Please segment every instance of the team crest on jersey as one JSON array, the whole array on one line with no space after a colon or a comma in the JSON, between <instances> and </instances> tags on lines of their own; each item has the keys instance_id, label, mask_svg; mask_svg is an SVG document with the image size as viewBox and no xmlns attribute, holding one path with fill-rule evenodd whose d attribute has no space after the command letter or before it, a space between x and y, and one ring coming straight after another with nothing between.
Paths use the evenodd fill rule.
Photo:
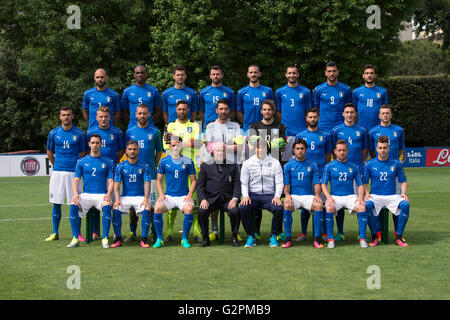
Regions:
<instances>
[{"instance_id":1,"label":"team crest on jersey","mask_svg":"<svg viewBox=\"0 0 450 320\"><path fill-rule=\"evenodd\" d=\"M299 96L301 100L303 97L303 93L300 93Z\"/></svg>"},{"instance_id":2,"label":"team crest on jersey","mask_svg":"<svg viewBox=\"0 0 450 320\"><path fill-rule=\"evenodd\" d=\"M349 168L349 172L352 173L353 172L352 168Z\"/></svg>"},{"instance_id":3,"label":"team crest on jersey","mask_svg":"<svg viewBox=\"0 0 450 320\"><path fill-rule=\"evenodd\" d=\"M102 163L101 167L104 168L106 168L106 164L104 163Z\"/></svg>"},{"instance_id":4,"label":"team crest on jersey","mask_svg":"<svg viewBox=\"0 0 450 320\"><path fill-rule=\"evenodd\" d=\"M183 164L182 167L183 170L186 169L186 164Z\"/></svg>"},{"instance_id":5,"label":"team crest on jersey","mask_svg":"<svg viewBox=\"0 0 450 320\"><path fill-rule=\"evenodd\" d=\"M147 92L147 97L151 97L151 92Z\"/></svg>"},{"instance_id":6,"label":"team crest on jersey","mask_svg":"<svg viewBox=\"0 0 450 320\"><path fill-rule=\"evenodd\" d=\"M114 135L112 133L110 136L111 141L112 140L114 140Z\"/></svg>"},{"instance_id":7,"label":"team crest on jersey","mask_svg":"<svg viewBox=\"0 0 450 320\"><path fill-rule=\"evenodd\" d=\"M152 140L152 134L148 134L148 139L151 140Z\"/></svg>"},{"instance_id":8,"label":"team crest on jersey","mask_svg":"<svg viewBox=\"0 0 450 320\"><path fill-rule=\"evenodd\" d=\"M381 98L381 93L378 93L376 94L377 98Z\"/></svg>"},{"instance_id":9,"label":"team crest on jersey","mask_svg":"<svg viewBox=\"0 0 450 320\"><path fill-rule=\"evenodd\" d=\"M393 166L391 166L390 169L391 172L394 172L395 171L395 167Z\"/></svg>"},{"instance_id":10,"label":"team crest on jersey","mask_svg":"<svg viewBox=\"0 0 450 320\"><path fill-rule=\"evenodd\" d=\"M323 136L319 136L319 140L322 141L324 140Z\"/></svg>"},{"instance_id":11,"label":"team crest on jersey","mask_svg":"<svg viewBox=\"0 0 450 320\"><path fill-rule=\"evenodd\" d=\"M188 95L186 95L186 99L189 100L190 98L190 96Z\"/></svg>"},{"instance_id":12,"label":"team crest on jersey","mask_svg":"<svg viewBox=\"0 0 450 320\"><path fill-rule=\"evenodd\" d=\"M270 168L272 167L272 163L269 162L267 166Z\"/></svg>"},{"instance_id":13,"label":"team crest on jersey","mask_svg":"<svg viewBox=\"0 0 450 320\"><path fill-rule=\"evenodd\" d=\"M142 174L143 170L142 169L138 169L138 174Z\"/></svg>"},{"instance_id":14,"label":"team crest on jersey","mask_svg":"<svg viewBox=\"0 0 450 320\"><path fill-rule=\"evenodd\" d=\"M227 93L223 93L223 96L226 98L227 97Z\"/></svg>"},{"instance_id":15,"label":"team crest on jersey","mask_svg":"<svg viewBox=\"0 0 450 320\"><path fill-rule=\"evenodd\" d=\"M311 172L311 167L308 166L307 169L308 172Z\"/></svg>"},{"instance_id":16,"label":"team crest on jersey","mask_svg":"<svg viewBox=\"0 0 450 320\"><path fill-rule=\"evenodd\" d=\"M188 133L192 133L193 129L192 131L192 127L187 127L187 131Z\"/></svg>"},{"instance_id":17,"label":"team crest on jersey","mask_svg":"<svg viewBox=\"0 0 450 320\"><path fill-rule=\"evenodd\" d=\"M397 137L397 132L395 132L393 133L394 137Z\"/></svg>"},{"instance_id":18,"label":"team crest on jersey","mask_svg":"<svg viewBox=\"0 0 450 320\"><path fill-rule=\"evenodd\" d=\"M339 96L342 97L343 97L343 92L339 92Z\"/></svg>"},{"instance_id":19,"label":"team crest on jersey","mask_svg":"<svg viewBox=\"0 0 450 320\"><path fill-rule=\"evenodd\" d=\"M107 103L111 102L111 97L107 96L106 101L107 99Z\"/></svg>"},{"instance_id":20,"label":"team crest on jersey","mask_svg":"<svg viewBox=\"0 0 450 320\"><path fill-rule=\"evenodd\" d=\"M264 93L263 91L262 96L265 97L266 95L265 91Z\"/></svg>"},{"instance_id":21,"label":"team crest on jersey","mask_svg":"<svg viewBox=\"0 0 450 320\"><path fill-rule=\"evenodd\" d=\"M356 131L356 136L360 137L358 136L360 136L360 132L358 131Z\"/></svg>"},{"instance_id":22,"label":"team crest on jersey","mask_svg":"<svg viewBox=\"0 0 450 320\"><path fill-rule=\"evenodd\" d=\"M73 141L77 141L77 136L73 136Z\"/></svg>"}]
</instances>

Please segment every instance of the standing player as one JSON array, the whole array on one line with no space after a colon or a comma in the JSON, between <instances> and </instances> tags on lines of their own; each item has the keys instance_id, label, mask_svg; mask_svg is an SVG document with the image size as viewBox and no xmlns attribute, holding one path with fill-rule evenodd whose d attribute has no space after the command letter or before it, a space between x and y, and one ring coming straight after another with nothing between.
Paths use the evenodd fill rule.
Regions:
<instances>
[{"instance_id":1,"label":"standing player","mask_svg":"<svg viewBox=\"0 0 450 320\"><path fill-rule=\"evenodd\" d=\"M286 128L286 136L294 138L297 133L305 129L306 125L304 115L307 110L312 107L312 98L311 91L307 88L299 84L298 80L299 78L299 69L295 66L289 66L286 70L285 76L288 82L286 85L276 90L275 95L275 102L278 110L281 110L281 121Z\"/></svg>"},{"instance_id":2,"label":"standing player","mask_svg":"<svg viewBox=\"0 0 450 320\"><path fill-rule=\"evenodd\" d=\"M182 139L172 135L170 143L170 148L171 154L162 159L158 167L157 186L159 197L155 205L154 214L154 223L157 235L157 240L152 247L158 248L164 245L162 235L163 223L162 214L174 208L179 208L184 215L182 240L181 243L182 247L187 248L191 247L188 237L193 221L193 217L194 201L193 196L196 185L196 173L194 164L192 160L186 157L181 155L181 149ZM166 192L164 193L162 187L162 180L165 176L166 186ZM188 187L188 178L190 181L190 187Z\"/></svg>"},{"instance_id":3,"label":"standing player","mask_svg":"<svg viewBox=\"0 0 450 320\"><path fill-rule=\"evenodd\" d=\"M379 240L377 234L377 223L376 219L379 215L381 209L385 207L395 215L398 219L398 225L396 229L395 242L398 246L405 247L409 246L403 236L404 229L409 218L409 209L410 205L406 194L407 190L407 180L402 166L399 160L395 158L389 158L389 153L390 145L388 136L380 136L377 140L377 157L368 161L365 166L364 181L366 192L365 202L369 220L369 226L372 236L370 246L376 246ZM371 180L371 190L369 195L367 185ZM397 184L400 184L400 194L397 193Z\"/></svg>"},{"instance_id":4,"label":"standing player","mask_svg":"<svg viewBox=\"0 0 450 320\"><path fill-rule=\"evenodd\" d=\"M169 123L167 127L167 136L163 143L164 149L168 150L170 146L170 136L173 135L181 138L182 141L180 145L182 148L181 154L186 157L192 160L194 164L194 169L198 172L200 165L199 159L200 157L200 152L201 140L199 140L200 134L200 128L198 124L189 120L188 118L189 110L189 105L187 101L183 100L179 100L176 104L176 109L177 119L173 122ZM173 228L178 210L175 209L170 211L167 217L167 225L165 242L169 242L172 238ZM194 238L201 241L201 229L198 220L198 214L195 212L193 221L194 227ZM196 192L194 195L194 199L196 202Z\"/></svg>"},{"instance_id":5,"label":"standing player","mask_svg":"<svg viewBox=\"0 0 450 320\"><path fill-rule=\"evenodd\" d=\"M198 105L198 101L197 92L193 89L185 85L185 83L187 76L186 72L186 68L182 65L178 65L174 67L173 72L174 86L165 90L162 94L162 109L164 121L167 124L176 120L177 118L176 105L179 100L184 100L188 103L189 109L188 107L189 114L188 112L187 118L193 121L197 119Z\"/></svg>"},{"instance_id":6,"label":"standing player","mask_svg":"<svg viewBox=\"0 0 450 320\"><path fill-rule=\"evenodd\" d=\"M234 108L235 99L235 95L233 90L229 88L222 84L223 72L220 66L215 65L210 68L210 75L211 85L201 90L199 96L199 102L200 118L203 122L203 128L205 128L209 123L214 121L217 119L218 115L216 111L217 102L222 99L227 99L229 104L230 111L234 114L235 106Z\"/></svg>"},{"instance_id":7,"label":"standing player","mask_svg":"<svg viewBox=\"0 0 450 320\"><path fill-rule=\"evenodd\" d=\"M320 117L319 126L320 130L330 133L333 128L343 122L342 112L345 103L352 102L352 93L350 87L347 85L338 81L339 71L337 64L332 61L326 63L325 74L327 81L315 87L313 91L313 106L320 109Z\"/></svg>"},{"instance_id":8,"label":"standing player","mask_svg":"<svg viewBox=\"0 0 450 320\"><path fill-rule=\"evenodd\" d=\"M362 77L364 80L364 85L353 90L353 102L357 108L358 112L358 124L368 130L379 124L379 120L378 116L381 105L389 103L388 98L388 94L386 89L375 84L375 80L377 76L377 70L376 66L370 64L366 64L363 69Z\"/></svg>"},{"instance_id":9,"label":"standing player","mask_svg":"<svg viewBox=\"0 0 450 320\"><path fill-rule=\"evenodd\" d=\"M318 173L320 180L322 177L324 165L329 162L331 158L331 136L318 128L319 118L319 109L314 107L307 110L305 116L305 121L308 128L300 132L296 135L295 140L304 139L308 146L308 151L306 155L306 159L316 164L318 168ZM306 240L307 227L310 216L310 212L302 209L301 216L301 234L297 237L296 241L302 241Z\"/></svg>"},{"instance_id":10,"label":"standing player","mask_svg":"<svg viewBox=\"0 0 450 320\"><path fill-rule=\"evenodd\" d=\"M336 146L336 142L339 140L343 140L347 142L348 152L348 161L357 165L362 174L364 171L364 166L363 162L368 156L368 134L366 129L356 124L357 113L355 105L352 103L345 103L343 112L344 122L334 128L331 135L332 141L331 145ZM345 211L342 209L337 211L336 220L338 232L335 239L336 242L344 240L344 233L343 228Z\"/></svg>"},{"instance_id":11,"label":"standing player","mask_svg":"<svg viewBox=\"0 0 450 320\"><path fill-rule=\"evenodd\" d=\"M347 161L347 157L349 150L345 140L338 140L334 151L337 159L329 163L325 166L322 181L322 191L326 198L326 209L325 216L328 244L328 248L335 248L333 229L334 229L334 219L333 215L342 208L348 209L349 213L356 212L358 216L360 246L364 248L368 247L366 240L367 216L364 200L364 194L365 190L362 182L361 173L359 167L351 162ZM354 187L355 183L357 187L357 196L355 193ZM330 184L330 193L328 190L328 181Z\"/></svg>"},{"instance_id":12,"label":"standing player","mask_svg":"<svg viewBox=\"0 0 450 320\"><path fill-rule=\"evenodd\" d=\"M143 248L149 248L147 238L150 228L151 221L150 212L150 192L151 170L149 165L144 162L138 160L139 149L137 140L128 140L126 148L127 159L116 167L114 189L115 201L113 207L113 226L116 237L116 242L110 247L118 247L122 245L121 227L122 225L122 213L128 213L132 207L138 216L142 214L142 238L140 244ZM120 195L120 189L121 183L123 186L122 195Z\"/></svg>"},{"instance_id":13,"label":"standing player","mask_svg":"<svg viewBox=\"0 0 450 320\"><path fill-rule=\"evenodd\" d=\"M126 133L126 141L135 140L139 145L138 161L142 162L149 165L151 173L150 174L151 180L150 203L153 207L157 198L156 193L156 169L163 152L161 132L149 122L150 116L150 112L148 106L144 104L141 104L137 106L135 115L137 119L137 125L128 129ZM138 219L133 210L130 214L130 232L124 242L134 241L136 238L136 234Z\"/></svg>"},{"instance_id":14,"label":"standing player","mask_svg":"<svg viewBox=\"0 0 450 320\"><path fill-rule=\"evenodd\" d=\"M294 142L293 146L293 150L295 157L288 162L283 168L284 174L284 191L285 197L283 218L286 237L286 241L281 248L288 248L292 246L292 240L291 233L293 220L292 216L292 212L300 208L314 212L314 219L315 231L313 245L317 248L323 247L320 237L320 232L323 221L323 203L320 196L321 192L321 188L317 165L314 163L306 160L307 144L305 140L299 139Z\"/></svg>"},{"instance_id":15,"label":"standing player","mask_svg":"<svg viewBox=\"0 0 450 320\"><path fill-rule=\"evenodd\" d=\"M97 110L100 106L108 106L111 113L111 119L110 117L111 124L118 122L120 117L120 98L117 92L109 88L106 84L108 77L104 69L96 69L94 76L96 86L84 92L82 104L83 116L85 120L88 124L90 129L98 124L96 120Z\"/></svg>"},{"instance_id":16,"label":"standing player","mask_svg":"<svg viewBox=\"0 0 450 320\"><path fill-rule=\"evenodd\" d=\"M372 153L372 157L375 158L376 145L377 139L381 136L387 136L389 139L389 159L398 159L405 149L404 134L403 128L399 126L392 123L392 109L390 105L386 104L381 106L379 110L379 114L380 124L370 129L369 134L369 149Z\"/></svg>"},{"instance_id":17,"label":"standing player","mask_svg":"<svg viewBox=\"0 0 450 320\"><path fill-rule=\"evenodd\" d=\"M236 96L236 102L237 118L239 122L243 124L243 130L247 131L251 124L262 119L261 112L261 104L264 100L269 99L273 100L273 92L271 88L260 84L261 72L259 66L253 64L248 67L247 76L249 80L249 85L240 89Z\"/></svg>"},{"instance_id":18,"label":"standing player","mask_svg":"<svg viewBox=\"0 0 450 320\"><path fill-rule=\"evenodd\" d=\"M74 194L70 208L70 221L73 238L67 247L79 247L79 236L81 233L81 220L92 207L102 211L102 224L103 228L102 243L103 248L109 248L108 238L111 221L111 214L112 196L114 183L113 178L113 162L101 156L100 150L101 146L101 137L96 134L92 134L89 139L90 154L80 159L77 163L72 188ZM83 179L83 191L80 195L78 191L81 178Z\"/></svg>"},{"instance_id":19,"label":"standing player","mask_svg":"<svg viewBox=\"0 0 450 320\"><path fill-rule=\"evenodd\" d=\"M157 88L146 83L147 77L147 72L145 66L139 65L134 68L134 75L135 83L124 90L121 99L121 109L123 117L128 124L128 128L137 125L136 110L137 106L143 104L147 105L150 113L149 122L153 125L153 119L157 119L161 113L161 107L162 103L160 94Z\"/></svg>"},{"instance_id":20,"label":"standing player","mask_svg":"<svg viewBox=\"0 0 450 320\"><path fill-rule=\"evenodd\" d=\"M52 173L50 178L49 191L49 200L53 205L52 215L53 233L44 241L53 241L59 239L59 226L61 218L61 208L65 198L67 203L71 201L73 197L72 189L72 185L76 164L79 157L83 157L86 153L86 137L82 130L74 126L72 122L74 117L73 110L69 107L62 107L60 111L59 117L61 121L61 126L52 130L49 134L47 142L47 155L53 167ZM83 240L80 234L80 238Z\"/></svg>"}]
</instances>

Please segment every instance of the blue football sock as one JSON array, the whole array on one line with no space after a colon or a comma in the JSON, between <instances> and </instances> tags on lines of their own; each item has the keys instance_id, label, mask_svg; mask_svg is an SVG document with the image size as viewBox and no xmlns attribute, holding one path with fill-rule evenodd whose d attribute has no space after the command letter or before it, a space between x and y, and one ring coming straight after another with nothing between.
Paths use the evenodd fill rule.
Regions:
<instances>
[{"instance_id":1,"label":"blue football sock","mask_svg":"<svg viewBox=\"0 0 450 320\"><path fill-rule=\"evenodd\" d=\"M141 222L142 234L142 238L147 238L149 233L151 220L150 219L150 212L149 210L146 210L142 211L142 218Z\"/></svg>"},{"instance_id":2,"label":"blue football sock","mask_svg":"<svg viewBox=\"0 0 450 320\"><path fill-rule=\"evenodd\" d=\"M183 230L182 239L187 239L193 222L193 214L184 214L183 226Z\"/></svg>"},{"instance_id":3,"label":"blue football sock","mask_svg":"<svg viewBox=\"0 0 450 320\"><path fill-rule=\"evenodd\" d=\"M398 218L398 223L397 236L403 235L404 230L407 222L409 218L409 211L410 205L408 201L403 200L403 201L400 202L399 207L401 210L401 211Z\"/></svg>"},{"instance_id":4,"label":"blue football sock","mask_svg":"<svg viewBox=\"0 0 450 320\"><path fill-rule=\"evenodd\" d=\"M301 212L301 233L306 234L307 232L308 223L310 218L310 212L304 209L302 209Z\"/></svg>"},{"instance_id":5,"label":"blue football sock","mask_svg":"<svg viewBox=\"0 0 450 320\"><path fill-rule=\"evenodd\" d=\"M366 232L368 221L367 212L363 211L364 212L360 212L356 215L358 215L358 220L359 232L360 240L362 239L366 239Z\"/></svg>"},{"instance_id":6,"label":"blue football sock","mask_svg":"<svg viewBox=\"0 0 450 320\"><path fill-rule=\"evenodd\" d=\"M328 240L333 240L334 238L334 213L332 212L327 212L325 213L325 217L326 231Z\"/></svg>"},{"instance_id":7,"label":"blue football sock","mask_svg":"<svg viewBox=\"0 0 450 320\"><path fill-rule=\"evenodd\" d=\"M103 206L102 211L102 235L102 239L107 238L108 238L111 224L111 206L107 205L109 206Z\"/></svg>"},{"instance_id":8,"label":"blue football sock","mask_svg":"<svg viewBox=\"0 0 450 320\"><path fill-rule=\"evenodd\" d=\"M163 218L161 213L154 213L153 217L153 221L155 228L155 229L157 236L158 239L162 239L163 237Z\"/></svg>"},{"instance_id":9,"label":"blue football sock","mask_svg":"<svg viewBox=\"0 0 450 320\"><path fill-rule=\"evenodd\" d=\"M339 233L344 234L344 230L343 227L344 225L345 209L340 209L337 213L336 218L335 216L336 221L337 231Z\"/></svg>"},{"instance_id":10,"label":"blue football sock","mask_svg":"<svg viewBox=\"0 0 450 320\"><path fill-rule=\"evenodd\" d=\"M322 227L324 219L324 212L322 211L314 211L313 223L314 225L314 237L320 237L321 235Z\"/></svg>"},{"instance_id":11,"label":"blue football sock","mask_svg":"<svg viewBox=\"0 0 450 320\"><path fill-rule=\"evenodd\" d=\"M374 213L374 204L372 201L368 201L364 204L366 205L366 210L368 221L369 228L372 235L376 234L377 233L377 229L376 222L377 218Z\"/></svg>"},{"instance_id":12,"label":"blue football sock","mask_svg":"<svg viewBox=\"0 0 450 320\"><path fill-rule=\"evenodd\" d=\"M53 232L53 233L58 234L59 227L61 218L61 204L53 204L52 216Z\"/></svg>"},{"instance_id":13,"label":"blue football sock","mask_svg":"<svg viewBox=\"0 0 450 320\"><path fill-rule=\"evenodd\" d=\"M81 232L81 220L78 213L79 209L78 206L74 205L70 205L70 210L69 215L71 228L72 232L72 236L78 238L78 236Z\"/></svg>"},{"instance_id":14,"label":"blue football sock","mask_svg":"<svg viewBox=\"0 0 450 320\"><path fill-rule=\"evenodd\" d=\"M116 236L116 237L120 237L122 236L121 232L122 224L122 212L116 209L114 209L113 212L113 222L112 220L113 225L113 229Z\"/></svg>"},{"instance_id":15,"label":"blue football sock","mask_svg":"<svg viewBox=\"0 0 450 320\"><path fill-rule=\"evenodd\" d=\"M375 217L376 229L377 232L381 232L382 227L381 214L381 210L379 215Z\"/></svg>"},{"instance_id":16,"label":"blue football sock","mask_svg":"<svg viewBox=\"0 0 450 320\"><path fill-rule=\"evenodd\" d=\"M283 218L285 233L286 237L291 237L292 224L293 222L292 211L290 210L284 210L283 214Z\"/></svg>"}]
</instances>

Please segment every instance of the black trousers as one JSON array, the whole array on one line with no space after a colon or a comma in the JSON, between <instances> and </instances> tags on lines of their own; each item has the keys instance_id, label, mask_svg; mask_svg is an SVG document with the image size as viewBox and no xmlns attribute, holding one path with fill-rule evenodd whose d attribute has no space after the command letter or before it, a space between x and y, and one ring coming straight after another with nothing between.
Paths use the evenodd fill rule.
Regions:
<instances>
[{"instance_id":1,"label":"black trousers","mask_svg":"<svg viewBox=\"0 0 450 320\"><path fill-rule=\"evenodd\" d=\"M209 217L211 213L217 210L223 210L227 212L230 219L231 228L232 234L232 238L236 238L238 231L240 223L240 217L238 203L232 210L228 209L228 205L231 200L223 200L218 199L214 203L210 203L208 209L205 210L200 208L198 210L198 219L202 234L202 238L205 239L209 238Z\"/></svg>"}]
</instances>

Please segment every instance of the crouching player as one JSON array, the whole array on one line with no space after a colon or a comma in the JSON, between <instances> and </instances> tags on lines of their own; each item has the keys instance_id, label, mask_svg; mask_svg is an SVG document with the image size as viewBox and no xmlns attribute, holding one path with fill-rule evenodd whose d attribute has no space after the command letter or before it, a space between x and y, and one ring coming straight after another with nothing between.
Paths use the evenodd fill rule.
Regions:
<instances>
[{"instance_id":1,"label":"crouching player","mask_svg":"<svg viewBox=\"0 0 450 320\"><path fill-rule=\"evenodd\" d=\"M154 209L154 218L153 220L157 236L157 239L153 247L158 248L163 246L163 237L162 233L163 227L163 223L162 214L174 208L180 209L184 215L183 226L183 232L181 244L183 248L187 248L191 247L188 237L193 221L193 217L194 203L193 196L196 186L196 173L194 164L192 160L186 157L181 155L182 143L182 139L172 135L170 142L170 148L171 154L162 159L159 164L156 184L159 196ZM166 183L166 193L163 192L162 186L162 182L164 175ZM191 183L188 188L188 178Z\"/></svg>"},{"instance_id":2,"label":"crouching player","mask_svg":"<svg viewBox=\"0 0 450 320\"><path fill-rule=\"evenodd\" d=\"M360 242L360 246L364 248L368 247L366 239L366 231L368 219L364 202L364 188L360 171L356 164L347 161L348 147L345 140L337 140L334 152L337 159L329 163L325 166L322 181L322 191L326 197L326 204L325 223L327 232L328 244L328 248L334 248L335 244L333 231L334 227L334 216L339 209L346 208L351 213L356 211L358 219ZM328 181L330 185L331 192L328 191ZM357 187L357 196L355 193L355 183Z\"/></svg>"},{"instance_id":3,"label":"crouching player","mask_svg":"<svg viewBox=\"0 0 450 320\"><path fill-rule=\"evenodd\" d=\"M398 225L397 232L395 236L395 243L401 247L407 247L408 245L403 237L403 233L407 222L409 218L409 210L410 204L406 195L407 189L407 180L402 166L399 160L388 160L389 146L389 138L386 136L380 136L377 140L376 150L378 154L377 157L370 160L366 163L364 176L366 193L365 201L369 220L369 226L372 236L372 240L369 246L376 246L379 240L377 234L376 220L381 210L385 207L394 214L398 216ZM371 182L371 191L369 195L367 187L370 178ZM397 194L397 183L400 183L401 194Z\"/></svg>"},{"instance_id":4,"label":"crouching player","mask_svg":"<svg viewBox=\"0 0 450 320\"><path fill-rule=\"evenodd\" d=\"M286 242L281 248L288 248L292 246L292 242L291 233L293 220L292 216L292 212L300 208L305 209L314 213L314 240L313 245L317 248L323 247L320 236L320 228L323 222L323 203L321 197L321 186L318 171L318 166L314 163L306 160L307 144L304 139L297 139L293 145L293 152L295 157L288 162L284 167L284 191L285 197L283 218L286 237Z\"/></svg>"},{"instance_id":5,"label":"crouching player","mask_svg":"<svg viewBox=\"0 0 450 320\"><path fill-rule=\"evenodd\" d=\"M103 229L102 240L102 244L103 248L109 248L108 237L111 221L111 211L113 188L114 183L113 178L113 162L101 156L100 151L102 140L99 134L94 134L89 137L88 144L90 148L90 154L78 160L72 185L73 195L72 202L70 206L70 222L73 238L71 242L67 247L79 247L79 236L81 233L81 218L85 217L87 212L93 207L102 212L102 225ZM81 177L83 180L83 192L79 195L78 190ZM81 207L81 212L78 211Z\"/></svg>"},{"instance_id":6,"label":"crouching player","mask_svg":"<svg viewBox=\"0 0 450 320\"><path fill-rule=\"evenodd\" d=\"M118 247L122 245L122 237L121 233L122 221L122 213L128 214L132 207L138 216L142 215L142 236L140 244L144 249L149 247L147 239L151 223L149 197L151 192L151 170L149 165L138 160L139 149L137 140L128 140L126 147L127 160L121 163L116 167L114 189L115 201L113 207L113 226L116 237L116 242L111 247ZM122 195L120 197L120 190L121 182L123 186Z\"/></svg>"}]
</instances>

